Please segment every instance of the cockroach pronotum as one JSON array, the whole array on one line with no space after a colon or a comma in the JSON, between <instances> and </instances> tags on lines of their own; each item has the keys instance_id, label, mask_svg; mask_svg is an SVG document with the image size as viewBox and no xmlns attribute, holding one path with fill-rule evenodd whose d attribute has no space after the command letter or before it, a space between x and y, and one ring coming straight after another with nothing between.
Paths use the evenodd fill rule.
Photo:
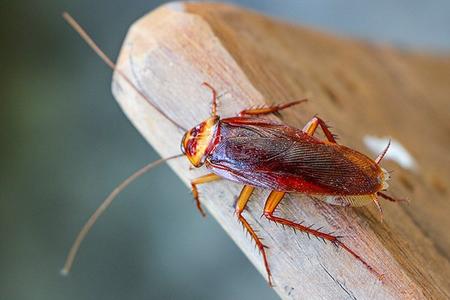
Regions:
<instances>
[{"instance_id":1,"label":"cockroach pronotum","mask_svg":"<svg viewBox=\"0 0 450 300\"><path fill-rule=\"evenodd\" d=\"M244 185L236 203L236 216L255 242L262 256L269 283L272 287L272 276L266 251L266 246L245 218L243 212L255 188L272 190L266 201L263 214L267 219L328 241L335 245L344 249L380 278L381 274L342 241L339 236L321 231L274 215L274 212L286 193L302 193L330 204L344 206L362 206L373 202L378 209L382 220L382 210L378 200L378 196L394 202L401 201L383 193L388 187L389 173L379 165L390 145L374 160L359 152L337 143L336 138L322 119L315 115L302 130L261 117L269 114L278 113L284 109L305 102L305 99L277 105L245 109L235 117L221 119L217 113L217 98L215 89L207 83L202 84L212 91L212 104L211 117L189 130L185 129L161 110L158 105L145 96L124 73L120 71L70 15L64 13L64 18L81 36L102 59L156 110L185 133L181 141L182 154L158 160L147 165L123 181L104 201L82 228L71 249L62 272L68 274L80 244L96 220L118 194L132 181L157 165L172 159L186 156L193 167L198 168L204 166L212 172L191 181L193 195L198 209L205 216L197 190L198 185L222 179L227 179ZM319 139L313 135L320 126L327 140Z\"/></svg>"}]
</instances>

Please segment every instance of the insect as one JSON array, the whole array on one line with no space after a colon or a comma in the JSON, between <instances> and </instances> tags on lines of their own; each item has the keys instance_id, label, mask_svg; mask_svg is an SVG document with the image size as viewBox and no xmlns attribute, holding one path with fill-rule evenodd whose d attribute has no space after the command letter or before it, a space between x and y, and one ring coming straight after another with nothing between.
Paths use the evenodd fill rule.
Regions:
<instances>
[{"instance_id":1,"label":"insect","mask_svg":"<svg viewBox=\"0 0 450 300\"><path fill-rule=\"evenodd\" d=\"M97 46L78 24L66 13L64 17L108 65L124 79L152 106L179 128L185 131L181 141L182 154L158 160L145 166L120 184L105 200L87 222L77 237L69 253L63 272L67 273L71 267L77 251L83 239L97 219L119 192L135 179L152 168L168 160L186 156L194 168L206 167L211 173L192 180L191 184L193 195L200 214L205 215L198 193L198 185L222 179L230 180L244 185L236 203L236 211L237 219L249 233L261 253L269 284L273 285L266 246L244 216L243 212L255 188L272 190L265 203L263 214L268 220L284 225L328 241L345 250L377 276L381 275L337 236L275 215L274 213L286 193L301 193L334 205L349 206L362 206L373 202L378 209L382 219L382 210L378 200L378 196L394 202L399 200L387 195L383 192L388 188L389 173L379 165L390 145L374 160L357 151L337 143L336 138L322 119L315 116L301 129L293 127L264 118L265 115L273 114L306 101L306 99L276 105L242 110L237 116L221 119L217 113L217 94L215 89L207 83L202 84L212 91L212 103L211 116L191 129L186 130L162 111L131 82ZM319 127L327 139L322 140L314 136Z\"/></svg>"}]
</instances>

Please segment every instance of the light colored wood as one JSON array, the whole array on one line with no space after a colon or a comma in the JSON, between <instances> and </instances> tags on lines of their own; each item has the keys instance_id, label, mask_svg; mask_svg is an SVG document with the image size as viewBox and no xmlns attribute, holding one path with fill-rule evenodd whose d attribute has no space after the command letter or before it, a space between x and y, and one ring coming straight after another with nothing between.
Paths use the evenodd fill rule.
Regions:
<instances>
[{"instance_id":1,"label":"light colored wood","mask_svg":"<svg viewBox=\"0 0 450 300\"><path fill-rule=\"evenodd\" d=\"M410 205L383 202L386 223L380 224L375 208L344 208L326 205L297 194L288 195L278 213L283 216L336 231L345 236L344 241L385 276L383 284L359 262L343 250L274 225L260 217L268 191L260 190L253 195L245 215L260 233L269 247L268 256L278 294L285 299L442 299L450 297L450 241L449 228L450 128L449 94L450 58L413 54L348 39L337 38L308 29L279 22L255 13L220 4L175 3L164 6L141 18L130 28L117 64L160 108L189 129L209 116L211 95L209 90L199 85L205 80L221 93L218 110L221 116L232 116L244 108L265 103L271 104L309 96L310 102L283 112L283 122L300 128L316 113L332 124L342 143L369 154L362 141L364 134L391 136L400 141L417 159L419 172L411 172L388 160L382 164L394 172L390 192L411 199ZM116 75L113 82L113 92L128 117L151 145L164 157L178 153L182 133L153 109ZM200 186L202 202L265 277L262 259L251 241L243 232L233 213L233 204L241 186L227 181L221 181ZM169 164L186 184L192 179L207 172L204 170L190 171L186 158Z\"/></svg>"}]
</instances>

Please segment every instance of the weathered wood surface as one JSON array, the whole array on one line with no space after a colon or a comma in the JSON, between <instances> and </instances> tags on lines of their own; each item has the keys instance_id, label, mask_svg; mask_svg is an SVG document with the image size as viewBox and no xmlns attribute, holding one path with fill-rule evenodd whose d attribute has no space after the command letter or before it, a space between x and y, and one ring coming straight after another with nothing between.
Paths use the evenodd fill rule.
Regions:
<instances>
[{"instance_id":1,"label":"weathered wood surface","mask_svg":"<svg viewBox=\"0 0 450 300\"><path fill-rule=\"evenodd\" d=\"M319 203L301 195L288 195L278 213L288 218L321 226L345 235L345 242L385 275L383 284L358 261L344 251L322 242L277 226L260 217L267 191L262 190L253 195L246 213L247 218L257 228L269 247L268 254L277 292L283 299L420 299L425 298L442 299L450 297L450 237L449 231L450 125L450 58L413 54L348 39L338 38L308 29L283 23L239 8L218 4L175 3L164 6L138 20L130 29L118 60L118 66L154 101L166 112L185 127L190 128L209 116L211 92L199 85L206 80L220 92L219 112L221 116L232 116L243 108L267 103L271 104L309 96L309 103L283 112L283 121L300 128L316 113L332 124L342 143L369 154L362 141L365 134L391 136L402 143L417 160L419 172L411 172L390 161L383 162L386 169L394 170L390 192L411 199L410 205L382 202L385 212L385 223L380 224L375 208L341 208ZM154 148L163 156L177 154L182 133L149 106L119 76L114 76L113 92L128 117ZM259 270L266 276L261 257L249 237L244 234L234 215L233 204L241 186L230 182L222 181L200 186L203 203ZM186 184L206 170L189 171L187 159L180 159L169 164Z\"/></svg>"}]
</instances>

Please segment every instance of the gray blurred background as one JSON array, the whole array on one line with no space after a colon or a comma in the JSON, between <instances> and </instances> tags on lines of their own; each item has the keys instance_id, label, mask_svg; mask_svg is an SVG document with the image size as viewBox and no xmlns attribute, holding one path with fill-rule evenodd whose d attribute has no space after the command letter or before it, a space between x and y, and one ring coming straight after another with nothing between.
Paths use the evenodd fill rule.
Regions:
<instances>
[{"instance_id":1,"label":"gray blurred background","mask_svg":"<svg viewBox=\"0 0 450 300\"><path fill-rule=\"evenodd\" d=\"M164 1L81 0L13 1L0 1L0 74L1 78L0 101L0 205L0 299L276 299L276 295L212 218L202 219L196 210L188 188L165 166L137 181L121 195L95 227L83 245L71 275L65 278L59 275L66 253L80 227L109 191L126 176L147 162L158 157L139 135L119 109L110 92L111 73L62 20L60 13L67 9L87 28L108 54L115 58L130 23ZM243 0L234 2L289 21L316 27L324 30L367 40L383 42L402 47L444 53L450 53L450 2L446 0L360 1L321 0L317 1Z\"/></svg>"}]
</instances>

